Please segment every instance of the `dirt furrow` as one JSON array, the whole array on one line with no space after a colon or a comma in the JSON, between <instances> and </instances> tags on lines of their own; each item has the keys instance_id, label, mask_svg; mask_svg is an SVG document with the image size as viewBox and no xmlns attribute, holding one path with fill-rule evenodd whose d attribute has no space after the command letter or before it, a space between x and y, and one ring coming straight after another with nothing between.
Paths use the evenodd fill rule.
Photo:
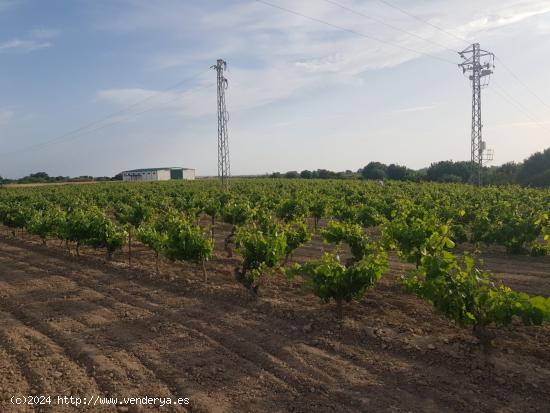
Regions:
<instances>
[{"instance_id":1,"label":"dirt furrow","mask_svg":"<svg viewBox=\"0 0 550 413\"><path fill-rule=\"evenodd\" d=\"M69 357L64 348L60 346L33 324L31 328L23 324L26 320L14 317L3 310L0 314L0 341L5 349L15 357L29 385L29 392L23 395L19 390L16 394L22 396L51 396L54 400L52 405L47 404L35 408L39 411L74 411L74 407L57 404L57 396L65 396L91 394L101 394L95 380L86 373L85 369ZM45 377L52 377L56 380L44 380ZM109 408L103 411L111 411Z\"/></svg>"},{"instance_id":2,"label":"dirt furrow","mask_svg":"<svg viewBox=\"0 0 550 413\"><path fill-rule=\"evenodd\" d=\"M31 406L17 406L11 403L11 398L18 395L31 395L31 387L24 371L25 366L22 366L18 360L17 356L14 352L9 350L10 346L4 344L4 339L0 334L0 411L12 411L16 413L25 413L35 411Z\"/></svg>"},{"instance_id":3,"label":"dirt furrow","mask_svg":"<svg viewBox=\"0 0 550 413\"><path fill-rule=\"evenodd\" d=\"M137 269L127 270L122 262L107 264L91 250L82 258L70 257L60 250L17 240L0 240L0 289L4 309L48 337L71 358L78 360L75 347L90 359L82 363L88 375L94 375L100 389L163 388L167 393L191 397L193 411L397 411L494 411L505 403L511 411L542 411L550 391L544 376L550 371L543 342L550 337L548 327L528 329L515 326L513 331L499 330L497 336L499 351L486 366L471 351L476 347L468 333L437 315L431 306L404 293L394 279L408 266L391 257L390 274L360 302L346 307L344 329L339 331L331 306L321 306L315 298L299 289L299 283L273 279L261 299L253 300L233 279L231 273L238 260L217 257L209 265L212 283L204 285L199 271L194 265L164 263L163 268L171 281L149 277L151 253L135 248ZM117 368L93 369L95 354Z\"/></svg>"},{"instance_id":4,"label":"dirt furrow","mask_svg":"<svg viewBox=\"0 0 550 413\"><path fill-rule=\"evenodd\" d=\"M261 366L253 369L272 375L278 379L279 384L284 383L291 384L290 397L295 398L302 397L314 399L318 402L325 396L317 394L312 397L312 389L322 388L322 383L313 375L300 372L303 366L292 358L288 352L282 352L279 347L270 348L270 341L258 336L250 341L245 341L227 332L235 330L235 326L222 325L218 328L213 328L211 323L204 323L204 319L209 317L207 312L194 310L190 312L161 309L159 305L137 296L144 287L123 279L124 289L116 287L118 280L114 279L105 280L106 274L95 270L83 277L72 272L67 276L78 283L101 292L113 295L119 301L151 311L164 318L183 325L187 328L191 328L211 341L216 345L224 348L227 352L232 353L249 362L250 366ZM254 329L250 329L243 333L249 336L258 334ZM30 265L38 264L38 268L45 268L44 263L37 263L27 260ZM106 289L101 286L108 281L111 285ZM349 406L350 410L355 403L351 401ZM197 320L196 316L202 316L203 320ZM163 294L163 300L167 299L166 294ZM215 322L220 320L213 319L209 321ZM344 396L341 400L349 400ZM130 292L135 289L136 294ZM189 319L190 315L195 319Z\"/></svg>"},{"instance_id":5,"label":"dirt furrow","mask_svg":"<svg viewBox=\"0 0 550 413\"><path fill-rule=\"evenodd\" d=\"M14 303L10 304L4 304L8 309L62 346L69 355L86 365L89 374L94 377L102 386L102 392L96 394L123 395L131 396L146 395L142 392L147 388L147 395L176 398L163 382L155 384L160 381L153 372L141 364L138 357L128 353L125 349L112 345L112 340L102 340L102 324L112 325L110 329L119 335L122 328L115 326L125 317L131 316L126 309L122 318L102 305L107 300L114 308L122 306L118 301L105 299L101 300L94 300L100 305L88 300L84 309L85 313L101 310L104 317L110 311L112 317L103 318L97 326L99 320L92 315L88 321L97 325L88 325L78 322L77 318L87 319L88 317L71 307L70 301L54 296L65 291L52 289L50 284L39 278L33 278L33 275L26 275L20 279L26 285L35 288L42 288L42 295L46 294L49 298L45 302L35 301L23 307ZM83 297L98 296L97 291L81 289L78 293ZM53 319L48 322L41 321L45 317L55 317L59 312L68 315L57 322ZM188 391L179 384L177 389L179 394L184 394ZM182 408L164 408L160 411L182 411ZM68 317L71 313L76 315L75 319ZM40 268L30 265L35 271ZM103 346L99 347L97 342L102 342ZM143 317L143 313L138 316Z\"/></svg>"},{"instance_id":6,"label":"dirt furrow","mask_svg":"<svg viewBox=\"0 0 550 413\"><path fill-rule=\"evenodd\" d=\"M179 316L177 314L164 312L160 315L165 318L180 322L182 317L192 316L196 318L202 316L201 322L196 324L194 320L187 320L186 325L205 333L210 339L214 338L218 344L229 345L232 352L246 357L246 354L273 354L280 353L280 348L270 348L269 342L258 336L253 342L259 342L258 346L246 344L244 348L242 343L227 336L227 331L236 331L237 326L223 324L223 317L215 313L210 315L200 308L200 301L193 303L195 308ZM137 283L133 282L128 283L124 280L110 280L111 285L107 291L116 295L118 301L125 301L130 300L132 305L139 305L153 311L157 311L155 299L150 292ZM310 370L308 376L315 377L314 363L322 364L322 360L316 359L311 368L300 362L294 351L289 348L282 364L273 364L273 360L259 357L252 360L254 365L263 366L267 363L270 373L274 370L284 379L287 373L293 374L295 370ZM299 394L307 393L307 387L322 390L327 384L332 385L333 380L310 380L304 383L298 381ZM184 303L182 297L164 293L162 297L164 303L174 307L188 308L190 303ZM354 400L353 392L348 392L338 396L339 390L332 389L332 397L344 400ZM83 281L90 285L100 286L107 282L104 278L105 274L98 276L99 272L94 271L93 275L99 277L94 281ZM366 365L361 369L365 373L370 370L380 374L380 369L376 369L373 365ZM340 380L341 385L331 386L340 389L345 388L347 375L344 375ZM237 324L242 325L246 324L247 319L240 319ZM331 359L332 371L338 368ZM222 324L221 326L212 327L213 323ZM243 335L250 335L249 331L245 331ZM437 398L445 398L440 393ZM315 398L319 400L319 393ZM342 363L345 369L346 362Z\"/></svg>"},{"instance_id":7,"label":"dirt furrow","mask_svg":"<svg viewBox=\"0 0 550 413\"><path fill-rule=\"evenodd\" d=\"M84 277L77 280L73 278L74 281L86 288L95 288L94 292L101 291L112 295L118 298L114 299L104 297L104 301L109 302L112 306L122 302L158 313L159 319L170 319L185 327L185 322L182 324L181 318L176 313L169 311L160 311L157 304L150 303L116 288L107 287L103 288L98 286L102 285L105 280L97 278L99 272L94 270L92 276ZM233 358L236 366L242 363L243 360L238 358L235 352L226 348L218 342L205 335L197 330L194 331L200 336L196 339L203 341L207 340L215 347L221 347L212 349L212 353L222 350ZM56 265L47 265L43 263L32 263L29 261L32 267L44 270L52 270ZM159 371L166 370L170 370L170 364L162 361L155 366ZM53 331L49 328L49 333L58 336L62 333ZM280 386L286 387L283 381L279 381ZM201 391L197 389L195 394L201 395ZM177 377L177 370L171 373ZM254 367L253 364L249 364L248 368ZM75 341L73 338L72 344L74 347ZM69 340L66 337L63 341ZM33 321L38 323L38 320Z\"/></svg>"}]
</instances>

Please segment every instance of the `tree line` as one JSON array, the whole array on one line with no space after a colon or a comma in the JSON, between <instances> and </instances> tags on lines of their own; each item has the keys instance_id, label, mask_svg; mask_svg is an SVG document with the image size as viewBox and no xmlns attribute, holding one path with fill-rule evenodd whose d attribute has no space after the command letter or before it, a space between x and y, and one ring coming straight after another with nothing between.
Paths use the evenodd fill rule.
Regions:
<instances>
[{"instance_id":1,"label":"tree line","mask_svg":"<svg viewBox=\"0 0 550 413\"><path fill-rule=\"evenodd\" d=\"M101 181L106 181L117 180L116 176L112 178L110 177L104 177L82 176L77 177L61 176L51 176L45 172L36 172L19 179L5 179L0 175L0 184L16 183L25 184L48 183L78 182Z\"/></svg>"},{"instance_id":2,"label":"tree line","mask_svg":"<svg viewBox=\"0 0 550 413\"><path fill-rule=\"evenodd\" d=\"M270 178L305 179L355 179L378 180L390 180L420 182L425 181L455 183L469 183L474 179L471 163L467 161L455 161L450 160L432 163L429 167L417 170L411 169L405 166L394 164L387 165L380 162L371 162L355 172L348 170L344 172L336 172L324 169L319 169L315 171L304 170L300 172L296 171L291 171L284 173L276 172L271 174ZM483 167L483 183L487 185L497 185L516 184L535 187L550 187L550 147L544 151L535 153L521 163L510 162L499 166Z\"/></svg>"},{"instance_id":3,"label":"tree line","mask_svg":"<svg viewBox=\"0 0 550 413\"><path fill-rule=\"evenodd\" d=\"M350 170L336 172L325 169L294 171L289 171L285 173L275 172L268 176L272 178L300 179L355 179L378 180L390 180L420 182L426 181L435 182L460 183L468 183L473 181L471 164L467 161L455 161L450 160L432 163L429 167L417 170L393 163L388 165L378 162L372 162L354 172ZM535 187L550 187L550 147L542 152L535 153L521 163L510 162L499 166L483 167L482 180L485 185L497 185L516 184ZM63 176L51 177L45 172L37 172L16 180L4 179L0 176L0 184L15 183L48 183L122 180L122 175L118 174L113 177L97 177L87 176L73 177Z\"/></svg>"}]
</instances>

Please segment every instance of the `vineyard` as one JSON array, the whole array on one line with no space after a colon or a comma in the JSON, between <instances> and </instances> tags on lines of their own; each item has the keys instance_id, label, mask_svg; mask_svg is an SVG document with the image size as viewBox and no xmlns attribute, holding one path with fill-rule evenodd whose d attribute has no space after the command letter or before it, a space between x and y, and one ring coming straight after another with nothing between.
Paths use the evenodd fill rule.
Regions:
<instances>
[{"instance_id":1,"label":"vineyard","mask_svg":"<svg viewBox=\"0 0 550 413\"><path fill-rule=\"evenodd\" d=\"M10 390L23 389L29 394L145 394L190 397L191 405L162 411L462 411L546 411L550 397L550 219L550 191L515 187L476 187L459 184L314 180L240 179L232 181L230 191L221 191L217 181L159 182L0 188L0 389L0 407Z\"/></svg>"}]
</instances>

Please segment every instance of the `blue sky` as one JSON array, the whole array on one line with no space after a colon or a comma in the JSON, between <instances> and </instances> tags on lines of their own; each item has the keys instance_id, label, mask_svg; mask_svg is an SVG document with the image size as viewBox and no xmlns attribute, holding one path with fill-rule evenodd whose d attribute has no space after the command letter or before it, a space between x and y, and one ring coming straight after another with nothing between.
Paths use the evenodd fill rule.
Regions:
<instances>
[{"instance_id":1,"label":"blue sky","mask_svg":"<svg viewBox=\"0 0 550 413\"><path fill-rule=\"evenodd\" d=\"M483 91L484 138L495 151L494 164L520 160L550 145L550 3L546 0L453 0L386 0L453 34L448 35L377 0L333 0L357 13L325 0L273 0L269 2L358 33L347 32L250 0L243 1L127 0L0 0L0 176L14 178L42 170L54 175L112 175L124 169L172 165L196 168L199 175L213 175L217 171L215 73L208 69L220 56L228 61L231 170L235 175L322 168L334 170L357 169L374 160L419 168L441 159L468 160L471 88L454 63L461 60L449 50L462 50L468 45L457 38L476 41L499 57L491 85ZM71 136L65 134L145 99L149 99ZM530 90L518 82L499 62L503 62ZM431 58L406 49L417 50L436 57ZM176 88L168 88L187 79Z\"/></svg>"}]
</instances>

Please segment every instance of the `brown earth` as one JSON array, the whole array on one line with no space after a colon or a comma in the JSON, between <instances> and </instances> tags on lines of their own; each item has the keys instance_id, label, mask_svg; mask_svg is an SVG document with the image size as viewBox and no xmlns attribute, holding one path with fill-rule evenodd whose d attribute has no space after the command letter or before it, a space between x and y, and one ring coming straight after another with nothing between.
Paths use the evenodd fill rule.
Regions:
<instances>
[{"instance_id":1,"label":"brown earth","mask_svg":"<svg viewBox=\"0 0 550 413\"><path fill-rule=\"evenodd\" d=\"M199 266L162 262L162 277L154 276L154 255L141 245L134 248L134 268L127 268L126 251L116 254L113 262L105 263L102 251L84 250L82 257L71 256L52 240L46 247L26 234L24 241L1 235L0 246L0 412L134 411L277 412L550 412L550 327L527 327L519 325L497 330L494 351L484 356L467 329L462 329L436 313L430 305L402 291L397 279L407 267L392 256L390 273L363 299L346 306L344 322L340 326L332 304L322 304L296 282L275 277L262 286L260 297L255 299L233 280L233 270L239 263L238 259L219 256L207 264L209 283L204 285ZM511 257L497 250L485 254L485 267L517 289L534 294L550 295L550 262L549 258ZM190 398L189 406L150 408L130 406L72 407L59 405L27 407L10 404L11 395L57 395L137 397L145 396ZM325 246L317 240L297 252L295 260L318 255Z\"/></svg>"}]
</instances>

